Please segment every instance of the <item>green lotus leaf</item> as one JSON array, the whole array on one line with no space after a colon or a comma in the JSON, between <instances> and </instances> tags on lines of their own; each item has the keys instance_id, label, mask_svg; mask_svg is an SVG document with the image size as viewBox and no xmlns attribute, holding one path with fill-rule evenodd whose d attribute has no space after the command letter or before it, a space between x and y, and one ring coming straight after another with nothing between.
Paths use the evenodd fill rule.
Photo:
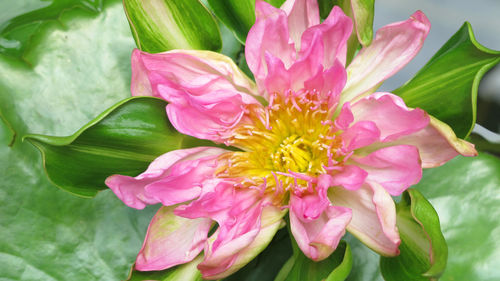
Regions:
<instances>
[{"instance_id":1,"label":"green lotus leaf","mask_svg":"<svg viewBox=\"0 0 500 281\"><path fill-rule=\"evenodd\" d=\"M135 176L143 172L154 159L167 152L173 150L213 144L212 142L199 140L179 133L169 122L165 112L165 107L167 103L163 100L151 97L131 97L111 107L71 136L61 137L38 135L28 135L24 137L39 149L43 156L43 161L47 174L53 183L59 187L74 194L89 197L95 196L99 190L105 189L104 180L112 174L119 174Z\"/></svg>"}]
</instances>

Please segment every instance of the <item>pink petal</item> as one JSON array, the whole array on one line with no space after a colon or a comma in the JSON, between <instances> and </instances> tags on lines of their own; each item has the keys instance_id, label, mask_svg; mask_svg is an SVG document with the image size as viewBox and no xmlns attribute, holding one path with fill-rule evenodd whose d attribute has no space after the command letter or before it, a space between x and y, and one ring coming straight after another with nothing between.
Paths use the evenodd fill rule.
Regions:
<instances>
[{"instance_id":1,"label":"pink petal","mask_svg":"<svg viewBox=\"0 0 500 281\"><path fill-rule=\"evenodd\" d=\"M264 81L267 93L283 93L287 90L291 88L291 80L289 72L286 69L282 61L268 52L266 52L266 57L265 55L268 73Z\"/></svg>"},{"instance_id":2,"label":"pink petal","mask_svg":"<svg viewBox=\"0 0 500 281\"><path fill-rule=\"evenodd\" d=\"M203 182L203 187L200 196L195 200L194 200L187 205L182 205L178 207L174 211L176 215L192 219L196 218L205 217L218 221L222 221L227 220L228 212L232 207L234 202L235 192L232 182L223 179L213 178L215 179L210 179Z\"/></svg>"},{"instance_id":3,"label":"pink petal","mask_svg":"<svg viewBox=\"0 0 500 281\"><path fill-rule=\"evenodd\" d=\"M337 117L336 117L334 122L336 127L340 129L341 130L346 130L349 126L354 120L354 116L353 116L351 108L350 103L346 102L348 103L344 103Z\"/></svg>"},{"instance_id":4,"label":"pink petal","mask_svg":"<svg viewBox=\"0 0 500 281\"><path fill-rule=\"evenodd\" d=\"M348 75L348 79L341 98L341 102L352 101L357 99L374 88L393 75L402 68L419 52L430 29L430 23L426 17L421 11L416 11L408 20L387 25L378 30L375 38L369 47L363 48L356 56L347 69Z\"/></svg>"},{"instance_id":5,"label":"pink petal","mask_svg":"<svg viewBox=\"0 0 500 281\"><path fill-rule=\"evenodd\" d=\"M186 95L185 103L172 103L168 104L166 109L169 119L172 124L179 132L202 139L207 139L215 141L222 142L225 136L227 136L232 128L241 121L245 113L244 102L240 95L230 92L217 91L212 94L201 97Z\"/></svg>"},{"instance_id":6,"label":"pink petal","mask_svg":"<svg viewBox=\"0 0 500 281\"><path fill-rule=\"evenodd\" d=\"M421 163L418 150L415 146L407 145L400 145L382 148L373 152L365 157L358 157L355 155L350 158L351 162L359 166L364 170L368 172L367 180L371 182L376 182L383 186L392 196L398 196L409 187L419 182L422 176L422 172Z\"/></svg>"},{"instance_id":7,"label":"pink petal","mask_svg":"<svg viewBox=\"0 0 500 281\"><path fill-rule=\"evenodd\" d=\"M287 17L284 11L275 8L269 4L263 1L256 1L256 21L248 33L245 48L245 54L248 65L254 75L260 90L264 93L264 80L268 72L265 60L266 52L282 61L287 69L295 58L296 52L294 46L289 37Z\"/></svg>"},{"instance_id":8,"label":"pink petal","mask_svg":"<svg viewBox=\"0 0 500 281\"><path fill-rule=\"evenodd\" d=\"M219 133L223 133L234 125L240 120L247 104L259 104L253 95L258 94L255 85L229 58L217 53L206 51L184 50L177 50L156 54L149 54L135 49L132 55L132 95L151 95L165 99L170 103L169 118L176 121L173 125L181 132L200 138L220 141ZM189 126L194 120L198 120L208 127L203 131L196 131ZM180 111L190 109L184 117L186 121L181 122L179 117ZM213 107L216 110L208 110Z\"/></svg>"},{"instance_id":9,"label":"pink petal","mask_svg":"<svg viewBox=\"0 0 500 281\"><path fill-rule=\"evenodd\" d=\"M315 76L310 78L304 82L304 88L310 91L316 90L321 94L326 95L333 96L333 100L334 104L338 102L338 98L343 88L347 78L345 69L339 61L337 60L332 67L329 68L324 71L318 71Z\"/></svg>"},{"instance_id":10,"label":"pink petal","mask_svg":"<svg viewBox=\"0 0 500 281\"><path fill-rule=\"evenodd\" d=\"M322 46L321 51L315 51L311 55L318 56L317 61L325 68L330 68L338 59L344 67L346 60L347 42L352 30L352 20L344 14L342 10L336 5L331 11L326 20L322 23L309 28L302 34L299 58L301 58L310 53L312 48L316 48L315 45L319 45Z\"/></svg>"},{"instance_id":11,"label":"pink petal","mask_svg":"<svg viewBox=\"0 0 500 281\"><path fill-rule=\"evenodd\" d=\"M346 165L342 167L342 170L332 176L333 180L331 186L342 186L349 190L357 190L363 185L368 174L366 171L357 166L353 165Z\"/></svg>"},{"instance_id":12,"label":"pink petal","mask_svg":"<svg viewBox=\"0 0 500 281\"><path fill-rule=\"evenodd\" d=\"M219 248L217 253L212 252L214 242L218 239L221 234L217 231L213 236L209 238L208 245L205 249L205 253L210 253L210 256L205 258L198 268L202 273L204 279L209 279L213 280L226 277L240 269L252 260L266 248L271 241L275 234L284 224L282 217L287 213L274 206L268 205L262 209L262 213L260 217L259 229L257 234L252 239L248 232L240 237L235 237L233 241L229 242L222 247ZM252 240L246 247L239 249L242 245L247 244L248 240Z\"/></svg>"},{"instance_id":13,"label":"pink petal","mask_svg":"<svg viewBox=\"0 0 500 281\"><path fill-rule=\"evenodd\" d=\"M159 97L159 94L153 91L151 84L148 77L148 70L142 60L140 50L134 49L132 53L131 60L132 69L131 86L131 92L133 96L152 96Z\"/></svg>"},{"instance_id":14,"label":"pink petal","mask_svg":"<svg viewBox=\"0 0 500 281\"><path fill-rule=\"evenodd\" d=\"M335 73L342 76L337 79L340 84L335 86L343 88L345 71L344 69L346 50L346 43L352 28L352 23L350 19L344 15L340 8L334 7L328 19L321 24L313 26L306 30L302 36L300 51L298 55L298 60L293 63L289 70L291 77L292 84L291 89L298 91L304 87L306 82L312 79L325 69L330 69L335 66ZM319 87L314 90L323 90Z\"/></svg>"},{"instance_id":15,"label":"pink petal","mask_svg":"<svg viewBox=\"0 0 500 281\"><path fill-rule=\"evenodd\" d=\"M402 144L408 144L416 146L418 149L422 163L422 168L430 168L442 165L451 159L460 154L464 156L477 156L477 152L474 147L474 145L464 140L457 138L452 129L446 124L431 116L430 117L430 123L424 129L409 135L404 136L387 145Z\"/></svg>"},{"instance_id":16,"label":"pink petal","mask_svg":"<svg viewBox=\"0 0 500 281\"><path fill-rule=\"evenodd\" d=\"M352 219L347 228L348 231L369 247L380 254L386 256L395 256L399 254L399 248L400 240L396 224L396 211L394 201L384 188L376 183L368 183L356 191L352 191L339 187L330 188L329 197L333 205L343 206L352 209Z\"/></svg>"},{"instance_id":17,"label":"pink petal","mask_svg":"<svg viewBox=\"0 0 500 281\"><path fill-rule=\"evenodd\" d=\"M162 179L149 184L145 188L147 193L161 201L164 206L172 205L188 201L199 196L201 192L203 182L214 177L215 171L217 167L217 159L224 150L218 149L211 149L208 153L213 153L213 151L219 151L219 153L215 155L204 156L202 153L195 156L200 158L189 160L185 159L184 161L176 164L170 168L169 175Z\"/></svg>"},{"instance_id":18,"label":"pink petal","mask_svg":"<svg viewBox=\"0 0 500 281\"><path fill-rule=\"evenodd\" d=\"M291 89L295 91L299 91L304 88L304 83L317 75L323 72L323 68L321 60L322 55L318 55L324 52L323 46L318 42L321 38L317 37L312 40L317 42L313 43L311 48L307 49L307 52L303 54L299 60L295 61L288 71L291 77Z\"/></svg>"},{"instance_id":19,"label":"pink petal","mask_svg":"<svg viewBox=\"0 0 500 281\"><path fill-rule=\"evenodd\" d=\"M212 155L217 155L225 152L225 150L211 147L200 147L196 148L175 150L162 155L154 160L149 166L147 170L136 177L125 176L121 175L113 175L107 178L105 183L127 206L138 209L142 209L148 204L155 204L160 202L164 198L159 198L149 192L145 188L149 185L165 179L172 175L172 169L175 165L184 161L189 161L193 159L205 157ZM189 198L183 201L192 199L198 195L195 193L183 198Z\"/></svg>"},{"instance_id":20,"label":"pink petal","mask_svg":"<svg viewBox=\"0 0 500 281\"><path fill-rule=\"evenodd\" d=\"M176 265L186 263L194 259L203 249L208 233L212 224L212 220L203 218L194 220L182 218L174 215L172 211L173 207L161 207L150 223L143 246L138 255L136 261L135 268L142 271L161 270L169 268Z\"/></svg>"},{"instance_id":21,"label":"pink petal","mask_svg":"<svg viewBox=\"0 0 500 281\"><path fill-rule=\"evenodd\" d=\"M335 250L341 238L345 233L345 229L351 218L351 211L347 208L330 206L329 202L327 198L323 199L316 195L309 195L302 197L292 195L290 202L290 225L292 233L299 247L305 255L313 260L318 261L325 259Z\"/></svg>"},{"instance_id":22,"label":"pink petal","mask_svg":"<svg viewBox=\"0 0 500 281\"><path fill-rule=\"evenodd\" d=\"M288 0L282 5L281 9L284 10L287 15L287 20L291 38L297 47L300 43L300 40L302 35L306 29L312 26L320 24L319 10L317 0Z\"/></svg>"},{"instance_id":23,"label":"pink petal","mask_svg":"<svg viewBox=\"0 0 500 281\"><path fill-rule=\"evenodd\" d=\"M371 121L359 121L352 126L346 129L341 135L342 140L344 144L344 148L346 152L354 151L355 150L367 146L376 142L380 140L380 132L375 123Z\"/></svg>"},{"instance_id":24,"label":"pink petal","mask_svg":"<svg viewBox=\"0 0 500 281\"><path fill-rule=\"evenodd\" d=\"M402 99L390 93L376 93L364 98L352 105L352 110L354 117L354 122L365 121L374 122L380 131L380 137L381 141L385 142L394 140L402 136L411 134L421 130L427 126L429 122L429 116L422 110L417 108L412 110L408 109Z\"/></svg>"},{"instance_id":25,"label":"pink petal","mask_svg":"<svg viewBox=\"0 0 500 281\"><path fill-rule=\"evenodd\" d=\"M204 189L204 194L187 206L180 206L174 211L178 215L191 218L200 217L210 217L218 222L219 227L215 234L209 239L209 242L205 248L205 256L204 261L199 264L198 267L205 277L216 278L213 276L218 276L227 275L229 271L242 267L249 259L243 263L241 255L245 253L245 258L249 255L253 257L259 253L248 253L249 247L253 248L252 244L260 232L261 228L266 227L280 220L283 215L279 209L275 207L269 207L276 216L279 212L279 218L275 218L271 224L267 222L268 217L266 216L266 225L260 224L264 221L262 216L267 204L265 199L261 198L259 191L250 189L234 189L234 183L219 179L214 179L212 182L208 181ZM264 248L259 248L259 252Z\"/></svg>"},{"instance_id":26,"label":"pink petal","mask_svg":"<svg viewBox=\"0 0 500 281\"><path fill-rule=\"evenodd\" d=\"M341 92L345 85L347 78L347 74L345 69L339 60L336 60L331 67L325 70L323 74L324 76L324 84L322 90L325 93L329 92L333 95L338 96Z\"/></svg>"}]
</instances>

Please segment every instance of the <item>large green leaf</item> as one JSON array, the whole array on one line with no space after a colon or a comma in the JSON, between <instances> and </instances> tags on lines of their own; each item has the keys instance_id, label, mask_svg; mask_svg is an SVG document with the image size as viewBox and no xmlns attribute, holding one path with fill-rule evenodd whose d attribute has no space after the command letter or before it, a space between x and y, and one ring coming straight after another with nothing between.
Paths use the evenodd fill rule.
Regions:
<instances>
[{"instance_id":1,"label":"large green leaf","mask_svg":"<svg viewBox=\"0 0 500 281\"><path fill-rule=\"evenodd\" d=\"M488 49L478 43L474 37L470 23L466 22L443 46L415 76L401 87L392 92L401 96L409 107L420 107L452 127L458 137L463 138L469 135L475 123L476 117L476 111L477 89L480 81L485 72L500 62L500 52Z\"/></svg>"},{"instance_id":2,"label":"large green leaf","mask_svg":"<svg viewBox=\"0 0 500 281\"><path fill-rule=\"evenodd\" d=\"M413 281L423 281L436 280L443 272L446 266L448 250L445 240L441 232L439 219L437 214L433 207L423 196L417 189L408 189L403 195L401 201L396 205L397 211L397 224L401 240L400 251L400 255L396 257L381 257L380 264L382 273L386 281L397 281L402 280Z\"/></svg>"},{"instance_id":3,"label":"large green leaf","mask_svg":"<svg viewBox=\"0 0 500 281\"><path fill-rule=\"evenodd\" d=\"M174 49L200 49L218 51L222 48L222 43L218 26L213 17L204 5L198 0L151 0L147 1L139 0L124 0L123 2L130 25L131 31L134 38L139 49L152 53L156 53Z\"/></svg>"},{"instance_id":4,"label":"large green leaf","mask_svg":"<svg viewBox=\"0 0 500 281\"><path fill-rule=\"evenodd\" d=\"M0 238L0 280L122 280L126 278L128 270L140 248L148 223L157 208L153 207L140 212L127 207L111 192L102 192L93 200L76 197L53 186L48 180L41 165L40 153L31 145L17 137L11 148L6 145L12 141L13 132L0 120ZM113 104L129 95L130 65L130 52L134 46L120 0L107 1L69 1L56 20L42 21L36 17L31 18L34 23L39 23L36 33L26 30L26 39L35 33L32 40L19 43L24 55L0 51L0 112L20 137L30 131L56 135L68 135ZM33 11L62 1L17 0L13 1L0 1L2 23L11 18L22 17L22 13ZM102 12L78 8L79 4L86 2L102 5ZM22 33L20 28L12 31Z\"/></svg>"},{"instance_id":5,"label":"large green leaf","mask_svg":"<svg viewBox=\"0 0 500 281\"><path fill-rule=\"evenodd\" d=\"M104 1L100 0L95 1L91 0L64 0L38 1L11 1L3 7L0 12L0 53L4 53L17 57L22 57L34 35L38 33L48 21L57 21L63 12L68 10L75 9L88 12L91 14L96 14L102 10Z\"/></svg>"},{"instance_id":6,"label":"large green leaf","mask_svg":"<svg viewBox=\"0 0 500 281\"><path fill-rule=\"evenodd\" d=\"M127 207L110 192L102 192L93 201L73 196L56 188L49 183L39 165L34 164L40 161L39 153L30 145L19 141L11 148L5 145L8 140L3 133L5 126L0 122L1 131L0 152L2 159L0 166L1 187L0 192L0 265L0 275L2 280L45 280L49 281L62 280L123 280L140 247L149 220L155 212L154 208L148 208L140 213Z\"/></svg>"},{"instance_id":7,"label":"large green leaf","mask_svg":"<svg viewBox=\"0 0 500 281\"><path fill-rule=\"evenodd\" d=\"M433 206L439 215L442 231L448 245L448 261L445 271L439 280L444 281L469 280L494 281L500 280L500 268L498 263L500 255L500 242L497 238L500 231L500 207L500 159L481 152L476 158L458 157L441 167L425 170L421 182L414 187L424 195ZM383 280L377 267L379 256L360 243L349 237L347 241L352 245L353 258L353 271L347 280L352 281L375 280L379 281Z\"/></svg>"},{"instance_id":8,"label":"large green leaf","mask_svg":"<svg viewBox=\"0 0 500 281\"><path fill-rule=\"evenodd\" d=\"M134 46L123 10L119 0L113 0L103 3L103 12L99 14L80 9L68 9L58 17L57 21L48 21L41 25L34 37L22 47L26 49L21 57L13 57L0 52L0 111L3 116L21 136L27 132L35 132L44 134L65 135L73 132L103 111L118 101L129 96L130 66L130 53ZM4 4L8 6L9 1L0 3L2 9Z\"/></svg>"},{"instance_id":9,"label":"large green leaf","mask_svg":"<svg viewBox=\"0 0 500 281\"><path fill-rule=\"evenodd\" d=\"M459 157L451 161L444 166L426 171L422 180L416 187L428 198L440 216L441 226L449 248L449 255L447 268L440 280L472 280L491 281L500 279L500 270L498 262L500 255L500 242L497 238L500 231L500 224L498 219L500 215L500 159L487 154L481 154L474 158Z\"/></svg>"},{"instance_id":10,"label":"large green leaf","mask_svg":"<svg viewBox=\"0 0 500 281\"><path fill-rule=\"evenodd\" d=\"M211 145L212 143L181 134L170 124L165 112L166 101L151 97L131 97L111 107L71 136L63 137L58 137L39 135L29 135L24 138L38 148L42 153L47 174L53 183L63 189L72 193L86 197L95 196L99 190L105 189L104 180L112 174L119 174L135 176L144 171L153 160L160 155L172 150L203 145Z\"/></svg>"}]
</instances>

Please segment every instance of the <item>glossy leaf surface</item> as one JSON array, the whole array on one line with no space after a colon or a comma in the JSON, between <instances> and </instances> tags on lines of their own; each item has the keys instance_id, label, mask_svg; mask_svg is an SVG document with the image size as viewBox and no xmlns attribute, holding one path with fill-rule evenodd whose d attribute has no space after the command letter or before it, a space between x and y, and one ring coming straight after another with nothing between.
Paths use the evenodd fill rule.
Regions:
<instances>
[{"instance_id":1,"label":"glossy leaf surface","mask_svg":"<svg viewBox=\"0 0 500 281\"><path fill-rule=\"evenodd\" d=\"M458 137L464 138L469 135L475 123L476 117L476 111L477 89L480 81L485 72L500 62L500 52L487 49L475 40L470 23L465 23L443 46L415 76L401 87L392 92L401 96L409 107L419 107L451 126Z\"/></svg>"},{"instance_id":2,"label":"glossy leaf surface","mask_svg":"<svg viewBox=\"0 0 500 281\"><path fill-rule=\"evenodd\" d=\"M124 0L124 6L133 36L139 49L152 53L157 53L167 51L173 49L200 49L218 51L222 48L222 43L218 26L213 17L204 5L198 0L184 0L180 1L164 0L151 0L147 1L137 0Z\"/></svg>"},{"instance_id":3,"label":"glossy leaf surface","mask_svg":"<svg viewBox=\"0 0 500 281\"><path fill-rule=\"evenodd\" d=\"M397 224L401 239L400 251L400 255L392 258L385 257L381 257L380 263L381 271L385 280L390 281L405 280L409 281L432 280L438 279L445 269L448 255L448 249L444 238L441 232L439 219L437 214L433 207L423 196L417 189L408 189L403 195L401 201L396 205L397 211Z\"/></svg>"},{"instance_id":4,"label":"glossy leaf surface","mask_svg":"<svg viewBox=\"0 0 500 281\"><path fill-rule=\"evenodd\" d=\"M73 280L77 281L100 280L124 280L139 250L150 219L156 211L154 206L141 212L128 208L110 192L106 191L99 194L92 200L76 197L57 188L49 182L41 164L41 157L37 149L27 142L21 142L21 137L29 132L35 132L53 135L69 135L110 106L129 95L130 65L130 52L134 45L120 1L67 1L56 20L40 21L38 17L23 17L25 13L43 14L43 8L53 4L58 5L64 1L0 1L0 14L3 22L17 17L26 18L25 25L37 24L38 28L31 40L20 42L19 54L5 49L0 50L0 113L18 134L12 147L8 147L13 135L4 122L0 121L0 252L0 277L5 280ZM81 8L80 4L85 2L103 6L100 12ZM32 33L15 28L11 32L20 32L28 39Z\"/></svg>"},{"instance_id":5,"label":"glossy leaf surface","mask_svg":"<svg viewBox=\"0 0 500 281\"><path fill-rule=\"evenodd\" d=\"M47 179L41 166L40 153L28 143L21 143L19 137L10 149L8 145L14 133L0 122L0 231L0 274L8 280L124 280L142 242L149 220L155 212L155 207L139 212L126 207L109 191L104 191L91 200L75 197L54 187ZM79 1L83 3L102 4L102 12L83 9L73 0L56 21L32 21L40 23L38 31L16 29L25 39L36 33L32 40L22 41L22 56L0 50L0 111L20 137L29 132L55 135L68 135L120 100L129 96L130 64L130 52L134 45L120 1ZM447 269L440 280L478 280L495 281L500 279L499 265L500 245L495 235L500 232L498 220L500 164L496 158L484 154L476 158L459 158L442 167L426 171L422 182L418 187L434 206L440 216L442 228L449 245L450 254ZM378 268L378 256L354 239L349 241L353 255L353 269L347 281L382 280ZM1 22L60 1L0 1ZM18 45L1 40L2 47Z\"/></svg>"},{"instance_id":6,"label":"glossy leaf surface","mask_svg":"<svg viewBox=\"0 0 500 281\"><path fill-rule=\"evenodd\" d=\"M500 215L500 158L483 153L473 158L458 157L441 167L425 170L421 182L413 187L422 193L433 206L439 215L442 231L448 245L448 262L440 281L472 280L495 281L500 279L500 268L498 262L500 254L500 242L496 237L500 230L498 219ZM347 239L352 247L353 257L353 268L351 274L347 280L351 281L366 280L383 281L378 266L379 256L353 238Z\"/></svg>"},{"instance_id":7,"label":"glossy leaf surface","mask_svg":"<svg viewBox=\"0 0 500 281\"><path fill-rule=\"evenodd\" d=\"M163 154L172 150L210 144L188 136L178 133L169 122L165 112L166 102L157 98L147 97L133 97L118 103L104 112L71 136L65 137L58 137L39 135L29 135L24 138L38 148L42 153L47 174L53 183L63 189L75 194L87 197L93 196L100 190L108 188L104 184L104 179L113 174L119 174L135 176L143 172L154 159Z\"/></svg>"}]
</instances>

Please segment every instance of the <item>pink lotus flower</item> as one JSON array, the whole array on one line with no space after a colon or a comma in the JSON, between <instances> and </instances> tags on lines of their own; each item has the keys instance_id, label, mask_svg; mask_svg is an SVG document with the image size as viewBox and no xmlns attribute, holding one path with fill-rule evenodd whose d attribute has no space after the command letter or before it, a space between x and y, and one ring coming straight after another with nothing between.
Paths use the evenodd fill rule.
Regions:
<instances>
[{"instance_id":1,"label":"pink lotus flower","mask_svg":"<svg viewBox=\"0 0 500 281\"><path fill-rule=\"evenodd\" d=\"M321 24L316 0L288 0L279 10L262 1L256 3L256 22L248 34L245 53L248 64L255 76L256 84L245 76L228 57L208 51L176 50L158 54L149 54L135 49L132 56L132 95L157 96L169 102L166 110L171 123L181 133L239 148L237 152L213 147L201 147L171 151L157 158L145 172L136 177L113 175L105 182L124 203L133 208L142 209L148 204L163 204L153 219L135 265L137 270L160 270L192 261L203 251L203 260L197 266L206 279L223 278L241 268L264 249L278 229L284 226L283 216L288 212L292 234L303 253L315 261L325 259L335 250L346 229L375 251L386 256L398 255L400 240L396 224L395 204L392 198L420 180L423 168L439 166L459 154L470 156L476 155L473 145L457 138L448 126L418 109L408 109L402 99L390 93L373 93L382 82L400 69L417 54L431 26L424 14L418 11L405 21L394 23L381 28L370 46L361 50L346 69L346 42L352 31L352 22L338 7L334 7L327 19ZM212 235L207 236L215 221L218 227Z\"/></svg>"}]
</instances>

